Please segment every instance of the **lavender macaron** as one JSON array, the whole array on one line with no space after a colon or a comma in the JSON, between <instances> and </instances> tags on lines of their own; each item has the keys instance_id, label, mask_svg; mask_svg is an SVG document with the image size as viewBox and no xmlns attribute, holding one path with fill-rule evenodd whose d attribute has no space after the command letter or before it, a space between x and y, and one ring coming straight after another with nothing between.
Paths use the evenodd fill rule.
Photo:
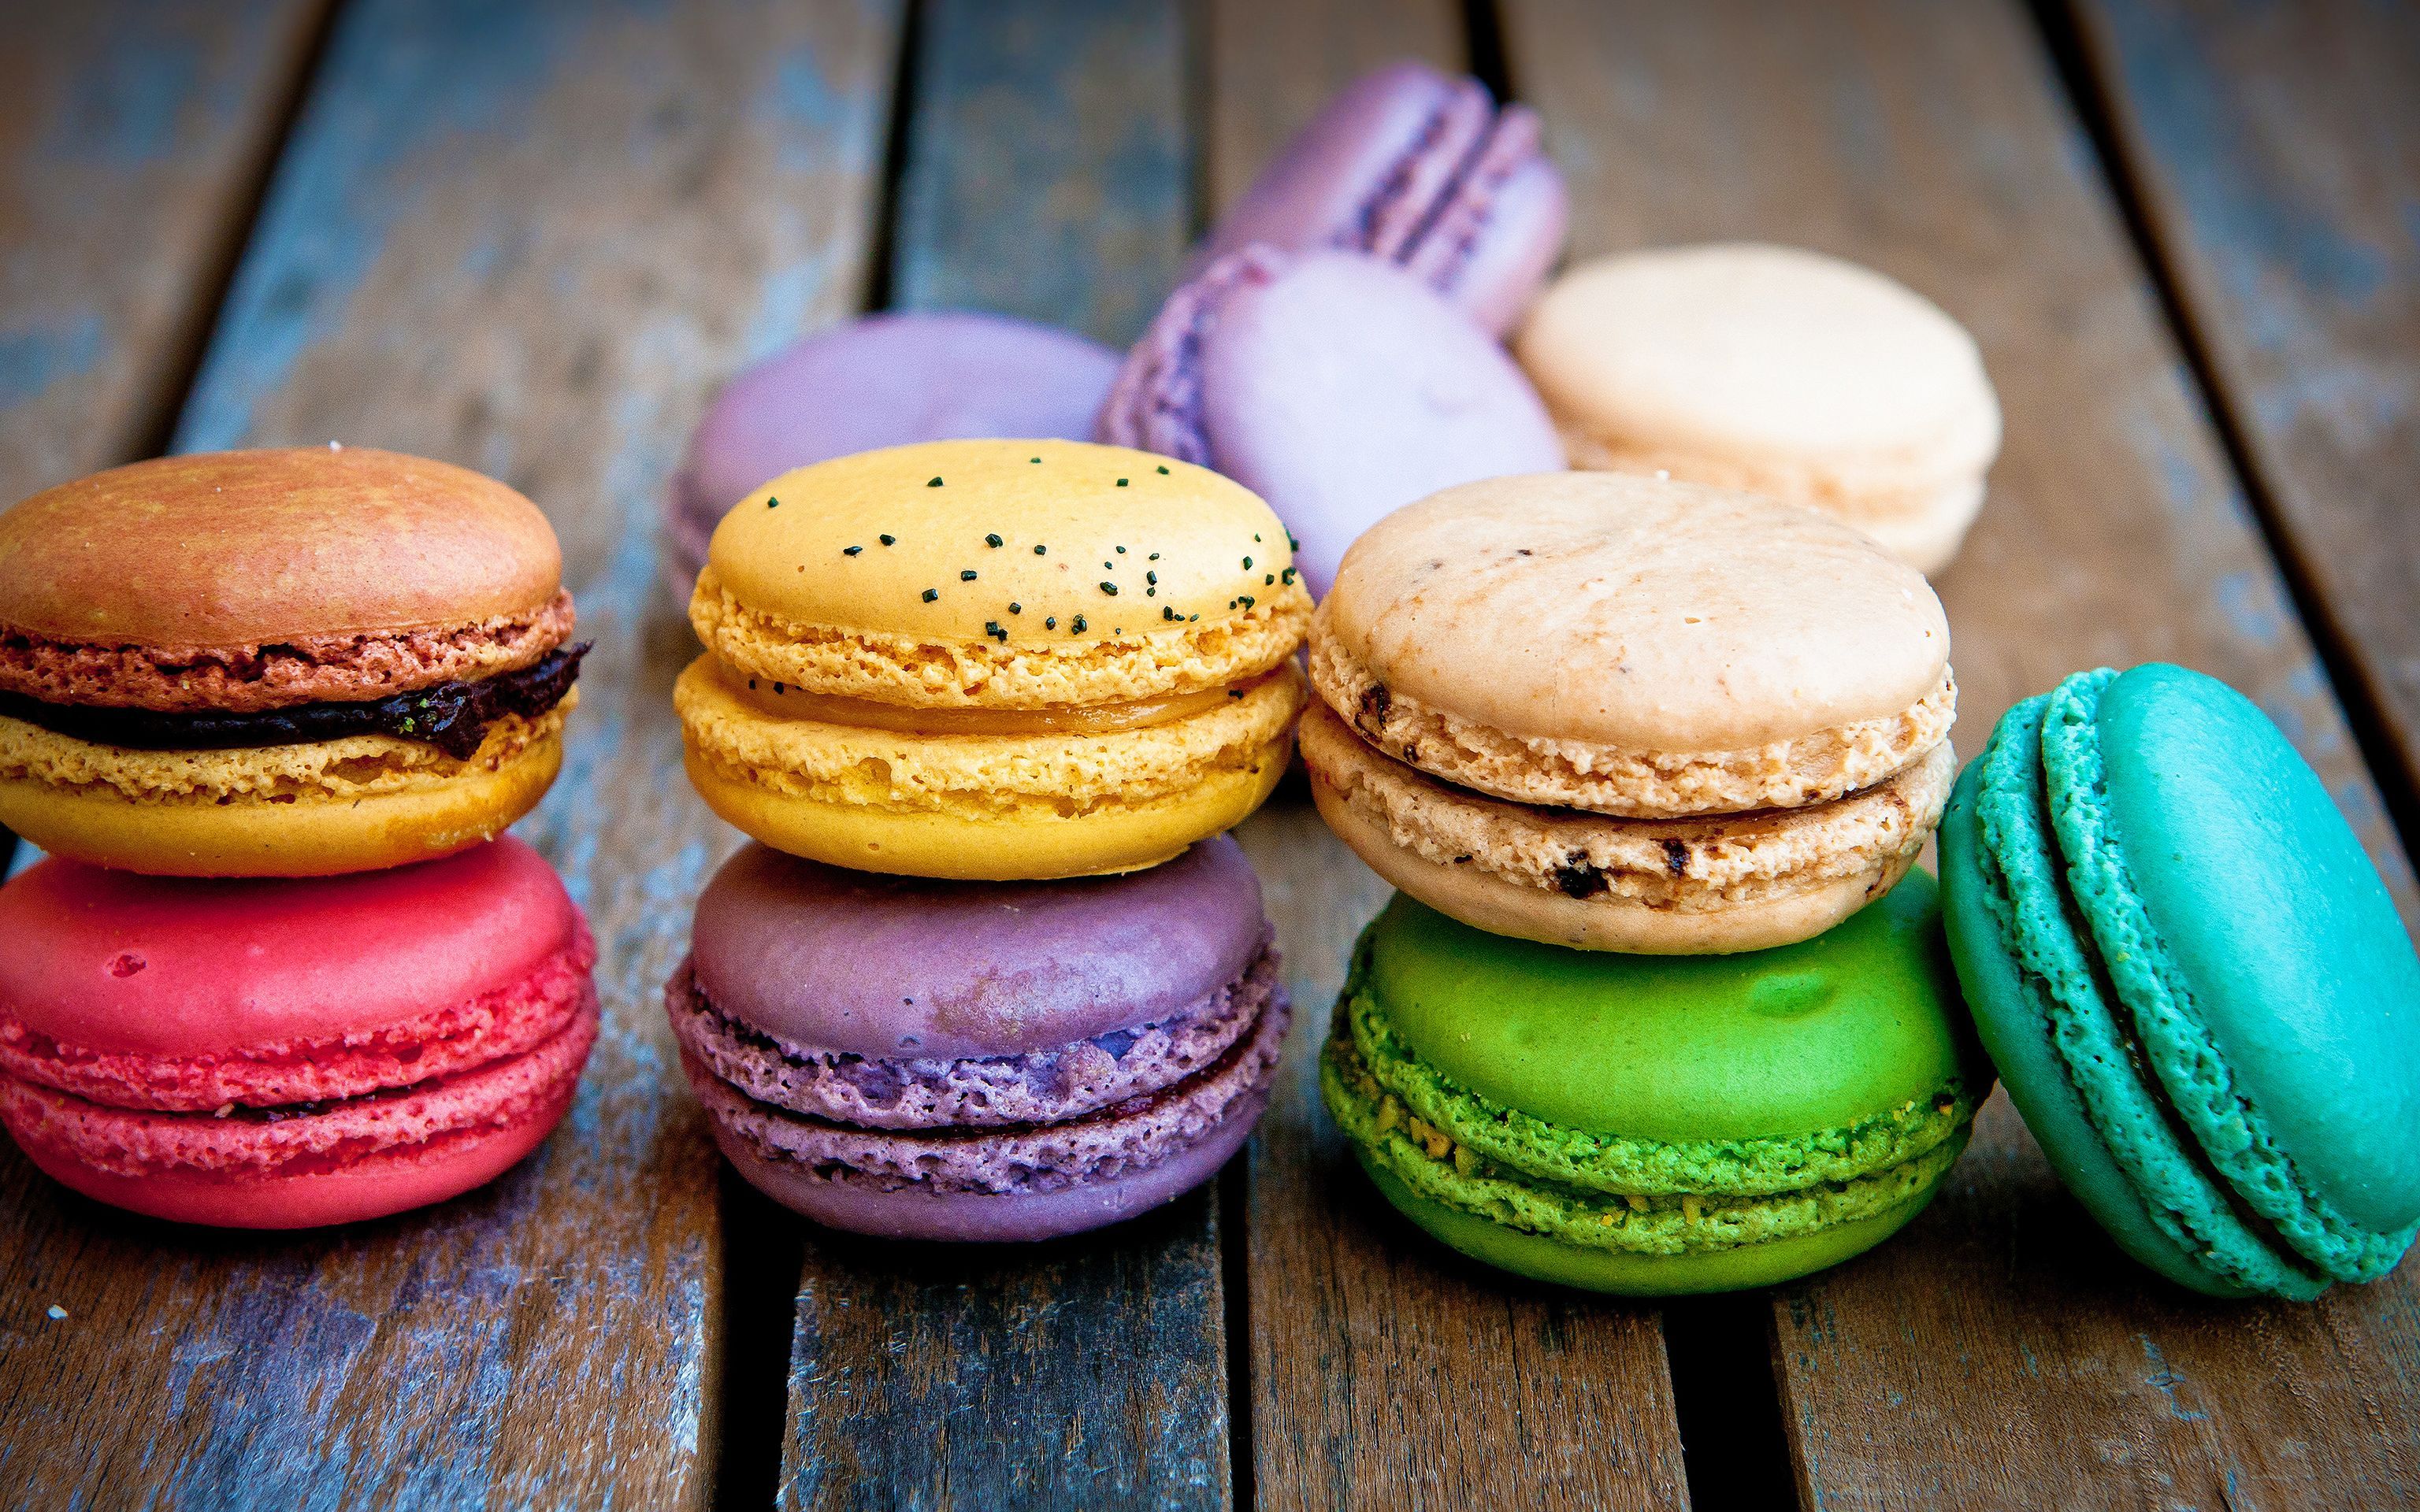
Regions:
<instances>
[{"instance_id":1,"label":"lavender macaron","mask_svg":"<svg viewBox=\"0 0 2420 1512\"><path fill-rule=\"evenodd\" d=\"M1536 113L1516 104L1499 109L1478 80L1448 76L1417 62L1401 62L1369 74L1334 97L1218 222L1197 256L1195 270L1255 241L1295 251L1334 246L1362 251L1404 267L1442 293L1493 335L1503 336L1529 305L1561 249L1569 206L1563 177L1543 150Z\"/></svg>"},{"instance_id":2,"label":"lavender macaron","mask_svg":"<svg viewBox=\"0 0 2420 1512\"><path fill-rule=\"evenodd\" d=\"M1083 440L1118 367L1115 352L1068 332L998 316L970 312L890 313L858 319L797 342L730 380L697 424L664 500L667 581L684 605L704 560L711 532L730 507L767 481L797 468L864 451L931 440L988 437Z\"/></svg>"},{"instance_id":3,"label":"lavender macaron","mask_svg":"<svg viewBox=\"0 0 2420 1512\"><path fill-rule=\"evenodd\" d=\"M1095 438L1205 465L1253 490L1269 503L1297 540L1295 558L1313 596L1324 596L1347 546L1380 517L1443 488L1488 477L1564 471L1564 452L1542 400L1503 349L1430 287L1394 265L1355 252L1323 251L1295 255L1256 244L1221 258L1172 294L1126 361L1102 409Z\"/></svg>"},{"instance_id":4,"label":"lavender macaron","mask_svg":"<svg viewBox=\"0 0 2420 1512\"><path fill-rule=\"evenodd\" d=\"M1039 884L952 883L840 871L751 845L725 865L700 897L690 956L667 987L667 1009L717 1143L744 1177L771 1198L829 1227L883 1237L980 1242L1035 1240L1101 1227L1169 1201L1208 1180L1245 1141L1265 1105L1290 1012L1255 875L1233 841L1219 836L1159 868L1125 876Z\"/></svg>"}]
</instances>

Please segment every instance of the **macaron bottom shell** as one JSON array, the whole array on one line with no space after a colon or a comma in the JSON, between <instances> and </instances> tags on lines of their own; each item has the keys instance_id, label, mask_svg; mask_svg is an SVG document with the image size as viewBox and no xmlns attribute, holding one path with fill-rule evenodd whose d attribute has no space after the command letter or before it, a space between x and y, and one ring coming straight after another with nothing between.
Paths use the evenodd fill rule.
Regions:
<instances>
[{"instance_id":1,"label":"macaron bottom shell","mask_svg":"<svg viewBox=\"0 0 2420 1512\"><path fill-rule=\"evenodd\" d=\"M1481 1262L1522 1276L1588 1290L1631 1296L1701 1294L1758 1288L1795 1279L1846 1261L1882 1242L1919 1213L1934 1195L1938 1180L1883 1213L1806 1234L1747 1245L1671 1256L1581 1249L1546 1237L1527 1233L1421 1197L1357 1146L1357 1156L1379 1191L1397 1209L1437 1241Z\"/></svg>"},{"instance_id":2,"label":"macaron bottom shell","mask_svg":"<svg viewBox=\"0 0 2420 1512\"><path fill-rule=\"evenodd\" d=\"M137 800L104 783L65 784L28 775L0 777L0 824L45 852L115 869L156 875L209 877L316 876L376 871L451 855L490 839L535 808L560 770L563 752L558 716L538 736L495 765L468 764L453 774L415 779L389 791L299 796L240 795L225 801L203 793Z\"/></svg>"},{"instance_id":3,"label":"macaron bottom shell","mask_svg":"<svg viewBox=\"0 0 2420 1512\"><path fill-rule=\"evenodd\" d=\"M1478 868L1434 861L1394 842L1380 825L1366 818L1314 770L1310 781L1315 804L1329 828L1388 883L1442 913L1490 933L1574 949L1630 953L1678 954L1729 953L1775 948L1811 938L1847 918L1903 879L1919 850L1880 856L1863 870L1788 895L1697 912L1543 890L1498 877Z\"/></svg>"},{"instance_id":4,"label":"macaron bottom shell","mask_svg":"<svg viewBox=\"0 0 2420 1512\"><path fill-rule=\"evenodd\" d=\"M829 1227L881 1238L959 1242L1019 1242L1066 1236L1118 1223L1171 1202L1209 1180L1248 1139L1268 1100L1265 1088L1246 1096L1212 1134L1174 1156L1113 1179L1089 1181L1047 1193L1007 1194L937 1191L916 1185L883 1189L811 1176L794 1163L770 1160L719 1119L709 1120L715 1142L743 1177L767 1196Z\"/></svg>"},{"instance_id":5,"label":"macaron bottom shell","mask_svg":"<svg viewBox=\"0 0 2420 1512\"><path fill-rule=\"evenodd\" d=\"M461 1132L427 1145L386 1151L333 1168L247 1176L174 1169L127 1176L100 1171L39 1139L17 1141L33 1164L63 1185L101 1203L154 1218L197 1226L251 1229L287 1229L316 1227L379 1218L442 1202L486 1185L536 1149L567 1111L577 1088L577 1076L566 1081L551 1100L513 1124Z\"/></svg>"}]
</instances>

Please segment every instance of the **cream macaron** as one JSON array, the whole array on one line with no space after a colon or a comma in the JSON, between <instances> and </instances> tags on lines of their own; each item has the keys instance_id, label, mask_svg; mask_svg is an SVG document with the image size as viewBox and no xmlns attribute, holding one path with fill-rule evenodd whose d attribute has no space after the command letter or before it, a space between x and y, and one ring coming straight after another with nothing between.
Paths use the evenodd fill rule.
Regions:
<instances>
[{"instance_id":1,"label":"cream macaron","mask_svg":"<svg viewBox=\"0 0 2420 1512\"><path fill-rule=\"evenodd\" d=\"M1974 340L1952 317L1917 293L1874 270L1803 249L1756 244L1722 244L1650 250L1597 259L1572 268L1541 298L1515 347L1558 425L1574 467L1657 475L1750 491L1830 513L1867 532L1924 573L1947 566L1979 511L2002 432L1999 407Z\"/></svg>"},{"instance_id":2,"label":"cream macaron","mask_svg":"<svg viewBox=\"0 0 2420 1512\"><path fill-rule=\"evenodd\" d=\"M1279 781L1304 689L1292 663L1311 608L1282 525L1257 495L1209 470L1124 448L1063 440L945 440L859 454L787 472L739 502L715 530L690 611L706 651L675 686L691 782L721 816L777 850L857 870L967 879L1032 881L1156 866L1251 812Z\"/></svg>"},{"instance_id":3,"label":"cream macaron","mask_svg":"<svg viewBox=\"0 0 2420 1512\"><path fill-rule=\"evenodd\" d=\"M1316 801L1328 825L1388 881L1439 910L1484 930L1576 948L1673 954L1761 949L1813 936L1848 917L1902 877L1936 826L1955 773L1947 737L1956 708L1947 625L1924 578L1838 521L1742 493L1621 474L1576 472L1489 480L1447 490L1389 516L1354 545L1311 624L1309 670L1317 699L1299 734Z\"/></svg>"}]
</instances>

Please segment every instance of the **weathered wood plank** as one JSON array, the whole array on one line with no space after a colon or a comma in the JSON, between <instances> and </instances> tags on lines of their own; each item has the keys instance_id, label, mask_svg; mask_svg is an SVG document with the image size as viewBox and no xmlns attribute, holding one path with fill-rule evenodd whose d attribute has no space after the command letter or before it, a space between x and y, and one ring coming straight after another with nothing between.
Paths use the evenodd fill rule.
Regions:
<instances>
[{"instance_id":1,"label":"weathered wood plank","mask_svg":"<svg viewBox=\"0 0 2420 1512\"><path fill-rule=\"evenodd\" d=\"M320 17L324 0L111 0L98 5L10 7L0 18L0 507L42 487L132 459L163 430L224 273Z\"/></svg>"},{"instance_id":2,"label":"weathered wood plank","mask_svg":"<svg viewBox=\"0 0 2420 1512\"><path fill-rule=\"evenodd\" d=\"M1191 194L1181 8L1174 0L1079 0L1049 5L997 5L985 0L936 0L923 12L913 109L894 227L893 304L913 308L974 307L1066 326L1115 346L1133 340L1173 282L1188 235Z\"/></svg>"},{"instance_id":3,"label":"weathered wood plank","mask_svg":"<svg viewBox=\"0 0 2420 1512\"><path fill-rule=\"evenodd\" d=\"M1248 1215L1250 1431L1254 1489L1262 1506L1678 1506L1687 1504L1678 1430L1657 1311L1527 1285L1464 1262L1395 1215L1369 1186L1319 1102L1315 1064L1353 939L1389 890L1324 828L1300 789L1290 787L1238 831L1265 884L1298 1013L1276 1093L1252 1151ZM1375 66L1408 54L1454 69L1466 64L1459 8L1440 0L1392 8L1383 27L1360 6L1298 0L1218 0L1210 12L1209 181L1219 206L1242 193L1261 165L1335 90Z\"/></svg>"},{"instance_id":4,"label":"weathered wood plank","mask_svg":"<svg viewBox=\"0 0 2420 1512\"><path fill-rule=\"evenodd\" d=\"M564 0L498 8L466 0L366 0L345 14L282 163L177 436L181 448L346 440L447 457L502 476L537 500L557 524L585 634L595 638L564 779L522 832L547 849L597 926L606 1026L572 1115L538 1155L481 1194L419 1215L301 1238L213 1236L135 1223L59 1195L10 1151L0 1168L0 1269L12 1282L0 1340L0 1417L12 1427L0 1500L44 1505L703 1505L719 1409L721 1253L714 1154L675 1061L659 990L683 947L692 893L732 841L683 782L668 692L690 636L655 590L653 498L713 380L797 329L860 303L899 15L894 5L787 7L739 0L677 7Z\"/></svg>"},{"instance_id":5,"label":"weathered wood plank","mask_svg":"<svg viewBox=\"0 0 2420 1512\"><path fill-rule=\"evenodd\" d=\"M2063 111L2040 42L2015 7L1869 0L1815 11L1729 4L1689 8L1519 0L1508 7L1508 54L1575 181L1575 252L1738 236L1798 240L1876 265L1938 299L1977 332L2008 413L2008 441L1982 524L1940 587L1950 612L1962 688L1961 749L1972 753L2007 703L2081 666L2165 657L2203 668L2247 690L2282 722L2353 817L2412 918L2412 879L2306 638L2294 620L2076 124ZM2420 1267L2309 1308L2211 1304L2165 1287L2118 1254L2062 1193L2006 1103L1995 1101L1944 1196L1904 1235L1859 1262L1773 1294L1788 1421L1805 1501L1829 1507L1967 1505L2406 1505L2419 1491L2408 1426L2420 1417Z\"/></svg>"},{"instance_id":6,"label":"weathered wood plank","mask_svg":"<svg viewBox=\"0 0 2420 1512\"><path fill-rule=\"evenodd\" d=\"M2092 0L2076 8L2086 56L2108 101L2117 143L2187 323L2217 378L2217 399L2241 440L2303 580L2315 591L2391 741L2406 797L2420 779L2420 520L2410 502L2420 470L2420 8L2345 0L2267 7L2206 0Z\"/></svg>"},{"instance_id":7,"label":"weathered wood plank","mask_svg":"<svg viewBox=\"0 0 2420 1512\"><path fill-rule=\"evenodd\" d=\"M1207 1190L1130 1226L1028 1250L960 1251L869 1243L818 1230L806 1237L793 1336L781 1503L796 1507L1226 1506L1230 1498L1227 1374L1218 1193ZM1189 194L1181 80L1183 35L1173 5L990 6L947 0L923 11L893 249L893 303L904 307L984 306L1120 340L1140 326L1173 276L1187 235Z\"/></svg>"}]
</instances>

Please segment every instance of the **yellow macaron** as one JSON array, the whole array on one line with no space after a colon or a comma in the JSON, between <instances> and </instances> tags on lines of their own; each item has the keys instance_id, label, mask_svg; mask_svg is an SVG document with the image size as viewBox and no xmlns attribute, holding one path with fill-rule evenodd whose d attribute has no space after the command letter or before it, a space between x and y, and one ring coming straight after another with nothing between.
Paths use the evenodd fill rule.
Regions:
<instances>
[{"instance_id":1,"label":"yellow macaron","mask_svg":"<svg viewBox=\"0 0 2420 1512\"><path fill-rule=\"evenodd\" d=\"M959 878L1048 878L1135 870L1156 864L1251 812L1277 783L1305 693L1291 662L1311 609L1283 526L1256 495L1210 471L1138 451L1065 440L939 441L846 456L787 473L740 501L717 528L690 609L706 650L675 686L690 779L719 814L765 843L799 856L864 870Z\"/></svg>"}]
</instances>

